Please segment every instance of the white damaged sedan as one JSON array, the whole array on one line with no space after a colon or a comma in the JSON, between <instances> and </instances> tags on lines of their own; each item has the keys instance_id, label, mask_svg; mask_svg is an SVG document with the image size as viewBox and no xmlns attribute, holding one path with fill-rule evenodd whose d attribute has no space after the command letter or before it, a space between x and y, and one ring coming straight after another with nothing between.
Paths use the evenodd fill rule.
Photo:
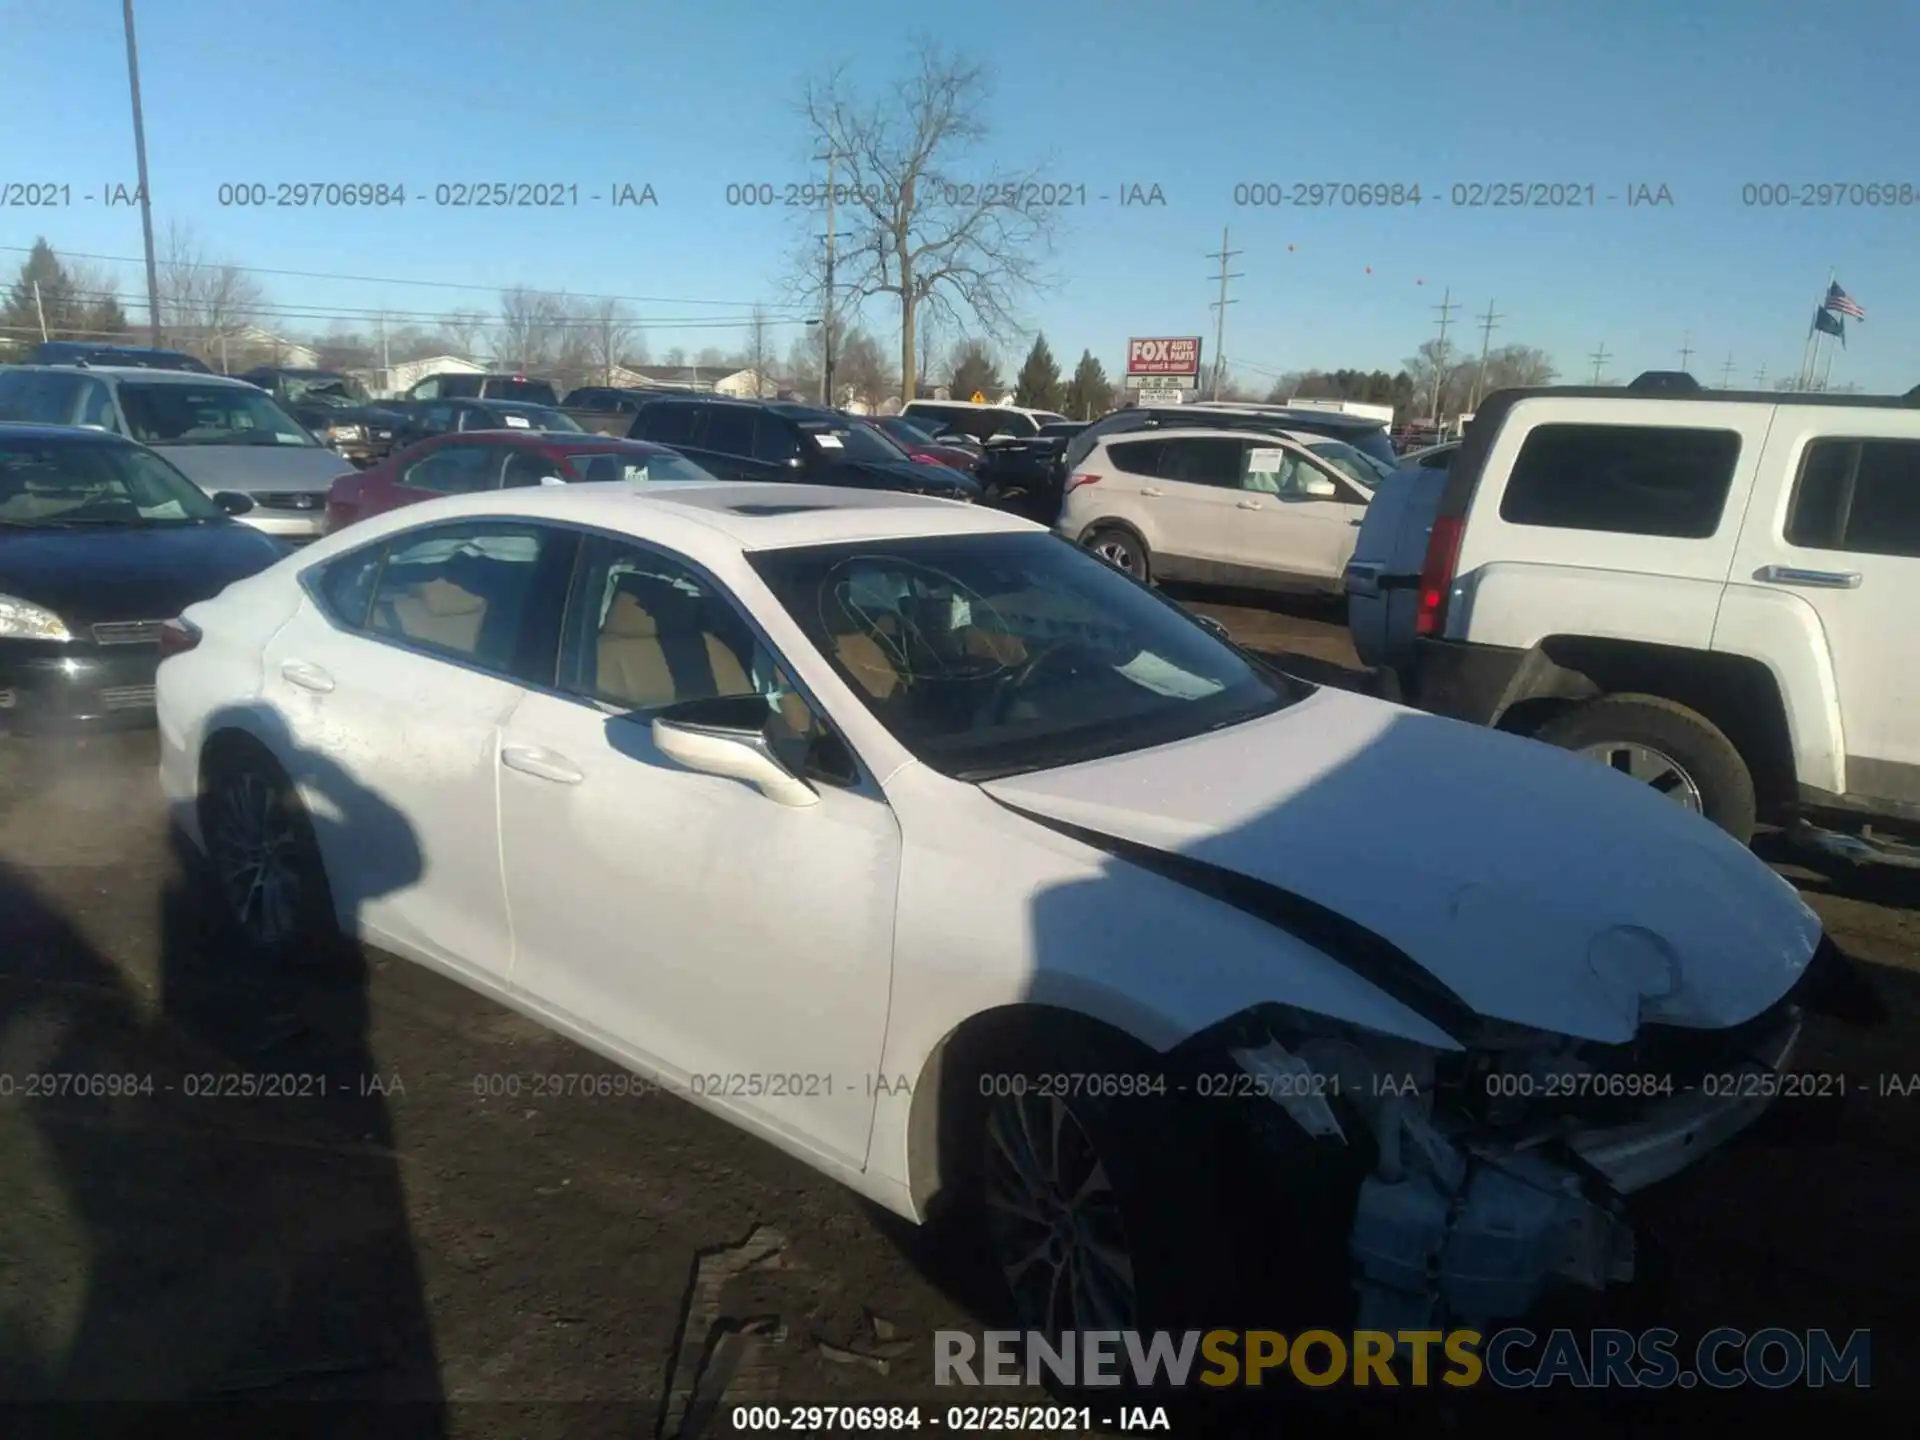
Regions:
<instances>
[{"instance_id":1,"label":"white damaged sedan","mask_svg":"<svg viewBox=\"0 0 1920 1440\"><path fill-rule=\"evenodd\" d=\"M1521 1316L1551 1282L1601 1288L1633 1273L1633 1234L1623 1197L1682 1169L1756 1120L1803 1021L1851 972L1792 888L1708 823L1586 759L1301 681L1266 668L1156 593L1036 526L981 508L876 491L704 484L507 491L411 506L326 539L173 621L157 683L164 788L249 945L292 964L338 933L429 965L694 1100L913 1221L950 1215L1000 1268L1013 1316L1045 1332L1231 1324L1228 1305L1261 1322L1405 1329Z\"/></svg>"}]
</instances>

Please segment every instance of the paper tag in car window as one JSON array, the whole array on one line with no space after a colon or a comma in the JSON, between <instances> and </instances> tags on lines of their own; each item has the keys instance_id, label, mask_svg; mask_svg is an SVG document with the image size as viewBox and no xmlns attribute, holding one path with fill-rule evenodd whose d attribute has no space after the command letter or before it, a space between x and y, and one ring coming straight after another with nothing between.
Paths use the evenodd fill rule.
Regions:
<instances>
[{"instance_id":1,"label":"paper tag in car window","mask_svg":"<svg viewBox=\"0 0 1920 1440\"><path fill-rule=\"evenodd\" d=\"M816 441L822 448L833 449L843 448L843 443L838 436L828 433L817 433L814 437Z\"/></svg>"},{"instance_id":2,"label":"paper tag in car window","mask_svg":"<svg viewBox=\"0 0 1920 1440\"><path fill-rule=\"evenodd\" d=\"M1250 451L1247 464L1249 473L1266 474L1277 473L1283 468L1287 452L1279 448L1256 448Z\"/></svg>"},{"instance_id":3,"label":"paper tag in car window","mask_svg":"<svg viewBox=\"0 0 1920 1440\"><path fill-rule=\"evenodd\" d=\"M1149 691L1171 698L1194 700L1218 693L1225 688L1223 682L1190 673L1149 652L1142 651L1126 664L1114 668L1118 673Z\"/></svg>"},{"instance_id":4,"label":"paper tag in car window","mask_svg":"<svg viewBox=\"0 0 1920 1440\"><path fill-rule=\"evenodd\" d=\"M514 428L532 428L529 420L522 416L508 414L502 417L506 426Z\"/></svg>"},{"instance_id":5,"label":"paper tag in car window","mask_svg":"<svg viewBox=\"0 0 1920 1440\"><path fill-rule=\"evenodd\" d=\"M647 465L643 463L635 465L630 464L624 467L624 481L629 482L645 482L649 478Z\"/></svg>"}]
</instances>

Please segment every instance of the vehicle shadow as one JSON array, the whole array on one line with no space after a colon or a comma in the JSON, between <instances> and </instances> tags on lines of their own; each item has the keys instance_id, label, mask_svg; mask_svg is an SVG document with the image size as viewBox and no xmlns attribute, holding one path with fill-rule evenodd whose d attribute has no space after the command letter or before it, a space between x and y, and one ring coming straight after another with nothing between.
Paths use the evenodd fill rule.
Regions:
<instances>
[{"instance_id":1,"label":"vehicle shadow","mask_svg":"<svg viewBox=\"0 0 1920 1440\"><path fill-rule=\"evenodd\" d=\"M250 1433L269 1433L283 1413L250 1407L291 1400L341 1402L331 1433L439 1436L446 1432L437 1357L412 1238L382 1066L371 1048L366 970L354 946L314 952L319 963L271 971L254 958L226 925L197 852L174 831L159 873L157 977L149 986L62 915L26 871L0 867L0 925L10 941L0 962L0 1066L10 1078L11 1098L0 1099L6 1220L1 1221L0 1401L32 1408L31 1433L148 1431L163 1407L236 1407ZM309 796L323 846L364 848L372 835L390 872L343 909L418 879L421 853L406 819L331 759L295 750L267 714L255 711L217 716L272 740Z\"/></svg>"},{"instance_id":2,"label":"vehicle shadow","mask_svg":"<svg viewBox=\"0 0 1920 1440\"><path fill-rule=\"evenodd\" d=\"M1284 1378L1266 1394L1199 1406L1186 1391L1178 1433L1247 1434L1261 1415L1287 1418L1289 1433L1401 1433L1407 1426L1518 1418L1573 1437L1694 1435L1705 1425L1783 1416L1882 1434L1912 1400L1904 1375L1920 1337L1909 1297L1920 1280L1909 1202L1916 1177L1915 1100L1873 1094L1877 1076L1901 1054L1911 1070L1920 1023L1920 976L1874 967L1870 971L1891 1018L1869 1033L1817 1018L1795 1069L1844 1071L1861 1105L1837 1125L1763 1124L1699 1166L1628 1202L1644 1241L1643 1279L1594 1302L1542 1308L1536 1326L1568 1325L1584 1343L1595 1326L1674 1327L1681 1367L1691 1369L1691 1347L1713 1328L1827 1330L1839 1340L1869 1327L1879 1388L1689 1388L1592 1390L1567 1381L1537 1389L1355 1391L1312 1390ZM1595 895L1628 895L1640 886L1672 916L1706 902L1649 856L1687 853L1700 821L1624 784L1611 796L1581 788L1579 813L1554 813L1542 769L1511 765L1513 740L1393 710L1359 733L1317 737L1331 767L1276 752L1256 791L1276 798L1241 802L1227 831L1180 847L1181 854L1231 868L1236 852L1304 857L1278 873L1310 875L1314 896L1340 915L1381 913L1381 887L1394 884L1380 852L1378 817L1451 815L1471 826L1472 837L1406 847L1404 863L1449 885L1491 881L1480 923L1488 942L1523 949L1556 934L1555 873L1580 877ZM1294 1194L1311 1165L1251 1172L1207 1124L1166 1134L1206 1151L1147 1148L1134 1158L1140 1172L1232 1176L1186 1198L1180 1241L1201 1240L1229 1299L1196 1328L1322 1329L1351 1336L1351 1287L1312 1288L1329 1253L1343 1269L1351 1190L1332 1209L1344 1222L1321 1234L1301 1224ZM1203 1027L1246 1005L1310 989L1312 974L1277 972L1272 993L1239 981L1240 999L1201 1013L1217 931L1177 927L1129 898L1182 882L1114 857L1096 879L1053 887L1031 901L1030 938L1038 957L1027 1000L1037 1006L1100 993L1106 956L1164 952L1165 976L1135 968L1128 985L1160 990L1159 1005ZM888 1220L879 1227L941 1292L993 1329L1010 1325L990 1258L953 1230L916 1231ZM1063 1020L1027 1048L1038 1067L1086 1053L1082 1028ZM946 1050L938 1081L941 1097L973 1094L978 1064L958 1043ZM1558 980L1508 966L1512 987L1550 1005ZM1111 1100L1114 1135L1127 1134L1126 1105L1158 1102ZM1121 1063L1153 1064L1151 1051L1115 1048ZM1162 796L1170 829L1183 825L1181 800ZM1328 1185L1358 1184L1343 1164L1330 1166ZM1474 866L1476 854L1513 858L1492 871ZM1779 1101L1780 1120L1802 1119L1794 1101ZM1124 812L1128 796L1112 792L1099 802ZM936 1152L950 1158L965 1139L946 1139ZM1360 1174L1373 1162L1363 1139Z\"/></svg>"}]
</instances>

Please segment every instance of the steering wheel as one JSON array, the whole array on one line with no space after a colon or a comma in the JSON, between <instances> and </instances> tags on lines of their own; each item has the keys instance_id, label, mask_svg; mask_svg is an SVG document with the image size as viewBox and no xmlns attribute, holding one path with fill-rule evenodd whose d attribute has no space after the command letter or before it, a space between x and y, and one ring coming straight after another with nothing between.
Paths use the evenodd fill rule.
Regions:
<instances>
[{"instance_id":1,"label":"steering wheel","mask_svg":"<svg viewBox=\"0 0 1920 1440\"><path fill-rule=\"evenodd\" d=\"M994 692L989 704L988 724L1005 723L1007 712L1014 700L1039 673L1057 663L1058 658L1076 642L1070 639L1061 639L1038 649L1016 668L1010 668Z\"/></svg>"}]
</instances>

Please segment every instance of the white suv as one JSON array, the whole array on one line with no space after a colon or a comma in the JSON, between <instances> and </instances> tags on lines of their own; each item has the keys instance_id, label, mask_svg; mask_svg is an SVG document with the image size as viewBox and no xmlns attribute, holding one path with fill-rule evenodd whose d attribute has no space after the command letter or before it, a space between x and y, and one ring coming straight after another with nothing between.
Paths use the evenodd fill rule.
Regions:
<instances>
[{"instance_id":1,"label":"white suv","mask_svg":"<svg viewBox=\"0 0 1920 1440\"><path fill-rule=\"evenodd\" d=\"M1069 474L1056 531L1141 580L1171 579L1296 591L1338 593L1372 490L1386 468L1345 443L1328 437L1200 426L1123 432L1099 439Z\"/></svg>"},{"instance_id":2,"label":"white suv","mask_svg":"<svg viewBox=\"0 0 1920 1440\"><path fill-rule=\"evenodd\" d=\"M1362 661L1391 671L1412 704L1563 745L1657 787L1746 840L1763 820L1803 821L1802 835L1847 857L1920 863L1920 672L1914 635L1920 608L1920 399L1675 390L1646 378L1625 390L1573 387L1501 392L1482 407L1448 470L1405 468L1380 487L1348 574L1351 628Z\"/></svg>"},{"instance_id":3,"label":"white suv","mask_svg":"<svg viewBox=\"0 0 1920 1440\"><path fill-rule=\"evenodd\" d=\"M1066 422L1067 417L1049 411L957 401L915 400L904 406L900 416L911 422L933 427L936 432L953 431L970 437L982 444L998 438L1024 439L1037 435L1043 425Z\"/></svg>"}]
</instances>

